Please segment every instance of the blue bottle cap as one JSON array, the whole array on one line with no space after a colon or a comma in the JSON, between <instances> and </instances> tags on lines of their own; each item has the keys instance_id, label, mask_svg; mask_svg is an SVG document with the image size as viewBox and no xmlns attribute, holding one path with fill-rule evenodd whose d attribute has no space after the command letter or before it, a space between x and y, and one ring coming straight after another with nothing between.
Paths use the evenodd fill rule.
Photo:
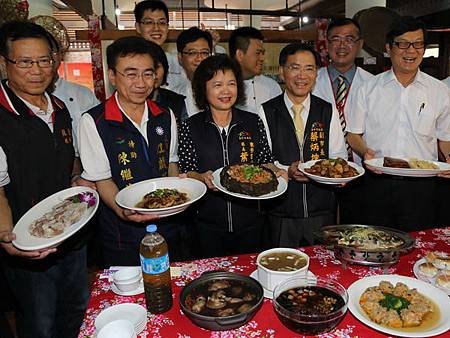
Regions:
<instances>
[{"instance_id":1,"label":"blue bottle cap","mask_svg":"<svg viewBox=\"0 0 450 338\"><path fill-rule=\"evenodd\" d=\"M155 232L157 230L157 226L154 224L150 224L146 227L146 231L152 233L150 232Z\"/></svg>"}]
</instances>

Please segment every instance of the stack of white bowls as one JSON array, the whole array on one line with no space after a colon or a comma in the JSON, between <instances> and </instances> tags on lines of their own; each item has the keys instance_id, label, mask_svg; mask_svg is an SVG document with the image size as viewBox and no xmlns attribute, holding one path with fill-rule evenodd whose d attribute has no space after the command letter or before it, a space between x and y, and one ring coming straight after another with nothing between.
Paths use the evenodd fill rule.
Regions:
<instances>
[{"instance_id":1,"label":"stack of white bowls","mask_svg":"<svg viewBox=\"0 0 450 338\"><path fill-rule=\"evenodd\" d=\"M138 289L142 281L142 276L141 267L134 266L132 267L124 267L115 272L113 276L113 282L115 287L120 291L124 293L132 291Z\"/></svg>"},{"instance_id":2,"label":"stack of white bowls","mask_svg":"<svg viewBox=\"0 0 450 338\"><path fill-rule=\"evenodd\" d=\"M136 334L138 334L144 330L146 326L147 322L147 310L142 306L137 304L131 303L121 303L123 304L114 305L102 311L96 318L95 323L96 330L99 334L103 328L108 324L114 321L120 320L124 320L129 321L132 325Z\"/></svg>"}]
</instances>

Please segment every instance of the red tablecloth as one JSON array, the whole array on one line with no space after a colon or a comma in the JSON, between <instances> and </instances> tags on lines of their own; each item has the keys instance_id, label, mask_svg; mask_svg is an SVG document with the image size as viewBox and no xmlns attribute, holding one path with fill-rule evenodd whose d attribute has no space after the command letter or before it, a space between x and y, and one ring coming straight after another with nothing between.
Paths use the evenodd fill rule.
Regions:
<instances>
[{"instance_id":1,"label":"red tablecloth","mask_svg":"<svg viewBox=\"0 0 450 338\"><path fill-rule=\"evenodd\" d=\"M171 264L181 268L181 276L172 279L172 283L174 295L174 304L171 310L163 314L158 315L148 314L148 321L147 328L138 337L176 337L181 338L200 337L303 337L285 328L278 319L273 309L271 300L265 299L262 307L252 320L245 325L237 329L229 331L210 331L202 329L195 325L183 314L178 303L179 295L183 286L206 271L221 269L233 272L249 275L256 269L256 254L234 256L205 259L188 262ZM450 227L435 229L413 233L416 240L415 248L408 254L401 256L399 264L383 269L378 267L371 268L357 265L348 265L344 268L325 247L320 245L302 248L310 257L310 270L316 275L334 279L347 288L355 281L367 276L382 274L397 274L414 277L412 269L415 262L430 250L437 250L450 252ZM118 296L111 291L111 283L106 279L100 279L98 274L92 289L91 296L79 337L89 337L94 335L95 330L94 323L95 319L100 312L111 305L128 302L132 302L145 305L145 299L144 294L133 296ZM386 337L386 335L371 328L358 321L348 310L345 318L334 331L318 336L323 338L364 337L376 338L381 337ZM446 332L438 337L450 337L450 332Z\"/></svg>"}]
</instances>

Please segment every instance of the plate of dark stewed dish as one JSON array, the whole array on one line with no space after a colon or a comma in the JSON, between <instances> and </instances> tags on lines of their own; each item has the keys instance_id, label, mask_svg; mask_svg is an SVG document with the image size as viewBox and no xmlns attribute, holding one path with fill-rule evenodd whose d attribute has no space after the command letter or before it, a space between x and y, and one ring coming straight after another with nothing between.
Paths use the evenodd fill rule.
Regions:
<instances>
[{"instance_id":1,"label":"plate of dark stewed dish","mask_svg":"<svg viewBox=\"0 0 450 338\"><path fill-rule=\"evenodd\" d=\"M307 177L319 183L326 184L340 184L349 182L362 176L365 172L364 168L352 162L347 161L341 158L334 159L313 160L299 164L298 169Z\"/></svg>"}]
</instances>

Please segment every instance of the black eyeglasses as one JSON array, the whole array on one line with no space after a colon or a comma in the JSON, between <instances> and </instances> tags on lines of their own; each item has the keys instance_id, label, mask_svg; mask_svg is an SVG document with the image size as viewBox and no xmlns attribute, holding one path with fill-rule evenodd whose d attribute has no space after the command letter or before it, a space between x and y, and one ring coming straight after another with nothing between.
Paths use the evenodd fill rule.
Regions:
<instances>
[{"instance_id":1,"label":"black eyeglasses","mask_svg":"<svg viewBox=\"0 0 450 338\"><path fill-rule=\"evenodd\" d=\"M400 49L407 49L411 46L413 46L414 49L421 49L425 47L425 41L417 41L413 42L405 41L393 41L393 45L394 44Z\"/></svg>"},{"instance_id":2,"label":"black eyeglasses","mask_svg":"<svg viewBox=\"0 0 450 338\"><path fill-rule=\"evenodd\" d=\"M139 22L145 26L155 26L164 27L168 26L168 24L167 20L163 19L157 20L145 19Z\"/></svg>"},{"instance_id":3,"label":"black eyeglasses","mask_svg":"<svg viewBox=\"0 0 450 338\"><path fill-rule=\"evenodd\" d=\"M151 80L155 80L156 76L156 74L154 70L148 70L141 73L139 73L135 71L128 71L124 73L121 72L116 69L115 72L116 72L124 77L128 80L131 81L135 81L140 77L147 81Z\"/></svg>"},{"instance_id":4,"label":"black eyeglasses","mask_svg":"<svg viewBox=\"0 0 450 338\"><path fill-rule=\"evenodd\" d=\"M13 60L3 55L6 61L16 65L19 68L32 68L33 64L37 64L39 68L49 68L53 66L54 62L54 60L50 57L37 60L27 59L19 59Z\"/></svg>"},{"instance_id":5,"label":"black eyeglasses","mask_svg":"<svg viewBox=\"0 0 450 338\"><path fill-rule=\"evenodd\" d=\"M190 51L183 51L182 54L187 56L191 58L197 57L199 56L203 58L209 57L211 53L208 51L197 51L194 50Z\"/></svg>"}]
</instances>

